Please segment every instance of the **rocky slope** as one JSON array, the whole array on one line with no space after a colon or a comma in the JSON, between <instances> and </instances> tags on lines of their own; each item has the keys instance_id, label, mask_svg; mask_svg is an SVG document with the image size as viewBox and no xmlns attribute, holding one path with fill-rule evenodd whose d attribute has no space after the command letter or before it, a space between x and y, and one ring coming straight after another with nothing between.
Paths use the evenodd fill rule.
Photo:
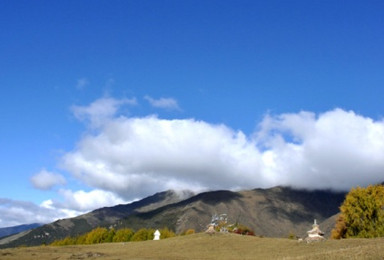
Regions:
<instances>
[{"instance_id":1,"label":"rocky slope","mask_svg":"<svg viewBox=\"0 0 384 260\"><path fill-rule=\"evenodd\" d=\"M331 230L335 222L327 218L333 218L339 211L339 207L343 201L345 194L341 192L295 190L290 188L278 187L268 189L258 189L238 192L226 191L217 191L202 193L181 202L165 206L152 211L132 215L120 222L115 228L128 227L136 229L140 227L154 228L169 227L179 233L190 228L200 231L205 230L210 222L213 214L227 214L229 223L241 223L253 229L257 235L272 237L286 237L290 234L294 234L298 236L305 236L307 230L310 230L315 218L320 225L321 229L328 231Z\"/></svg>"}]
</instances>

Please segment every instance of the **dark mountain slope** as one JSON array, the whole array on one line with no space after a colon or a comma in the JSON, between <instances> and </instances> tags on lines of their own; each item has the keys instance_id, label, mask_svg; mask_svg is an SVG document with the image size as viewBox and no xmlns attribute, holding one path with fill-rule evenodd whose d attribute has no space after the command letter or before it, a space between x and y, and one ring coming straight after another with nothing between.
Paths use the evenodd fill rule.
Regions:
<instances>
[{"instance_id":1,"label":"dark mountain slope","mask_svg":"<svg viewBox=\"0 0 384 260\"><path fill-rule=\"evenodd\" d=\"M43 225L44 224L34 223L33 224L29 224L21 225L10 227L0 228L0 238L3 237L15 234L32 229Z\"/></svg>"},{"instance_id":2,"label":"dark mountain slope","mask_svg":"<svg viewBox=\"0 0 384 260\"><path fill-rule=\"evenodd\" d=\"M258 189L247 191L236 192L226 191L217 191L202 193L181 202L165 206L152 211L131 215L116 227L128 227L136 229L141 227L156 228L160 228L166 226L173 229L179 233L190 228L200 231L204 231L211 220L212 215L224 213L228 215L228 221L232 223L239 222L252 228L257 235L277 237L286 237L290 232L303 237L310 228L315 218L320 223L339 212L339 207L344 199L345 194L340 192L295 190L290 188L277 187L270 189ZM322 227L325 231L331 227ZM327 221L326 225L331 225Z\"/></svg>"}]
</instances>

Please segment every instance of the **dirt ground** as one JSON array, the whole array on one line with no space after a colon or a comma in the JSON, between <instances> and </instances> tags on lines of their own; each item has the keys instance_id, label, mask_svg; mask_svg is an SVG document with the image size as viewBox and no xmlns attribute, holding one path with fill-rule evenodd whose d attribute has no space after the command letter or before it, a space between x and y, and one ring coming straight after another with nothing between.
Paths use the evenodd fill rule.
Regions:
<instances>
[{"instance_id":1,"label":"dirt ground","mask_svg":"<svg viewBox=\"0 0 384 260\"><path fill-rule=\"evenodd\" d=\"M0 250L0 259L34 259L38 260L79 259L134 259L138 260L145 259L165 259L169 260L198 259L220 259L224 260L229 259L384 259L384 239L365 239L331 240L310 244L294 240L284 239L262 238L257 237L228 234L225 235L221 234L212 235L202 234L196 234L187 236L177 237L156 241L133 242L123 243L113 243L93 245L71 246L54 247L50 246L13 248Z\"/></svg>"}]
</instances>

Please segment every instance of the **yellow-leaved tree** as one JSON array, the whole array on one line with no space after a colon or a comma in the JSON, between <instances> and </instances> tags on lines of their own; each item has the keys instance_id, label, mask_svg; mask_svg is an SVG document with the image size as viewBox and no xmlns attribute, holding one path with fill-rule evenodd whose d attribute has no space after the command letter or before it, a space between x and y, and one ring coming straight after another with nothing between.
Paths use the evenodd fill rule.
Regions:
<instances>
[{"instance_id":1,"label":"yellow-leaved tree","mask_svg":"<svg viewBox=\"0 0 384 260\"><path fill-rule=\"evenodd\" d=\"M335 227L332 231L332 238L336 239L356 237L365 238L380 237L384 236L384 185L371 185L365 188L359 187L351 189L340 208L341 211L337 220Z\"/></svg>"},{"instance_id":2,"label":"yellow-leaved tree","mask_svg":"<svg viewBox=\"0 0 384 260\"><path fill-rule=\"evenodd\" d=\"M88 233L85 239L85 244L93 244L102 243L106 242L107 239L109 234L108 230L105 228L99 227L94 229Z\"/></svg>"},{"instance_id":3,"label":"yellow-leaved tree","mask_svg":"<svg viewBox=\"0 0 384 260\"><path fill-rule=\"evenodd\" d=\"M114 237L113 238L113 242L126 242L130 241L131 237L134 235L134 231L133 230L128 228L124 228L124 229L117 230Z\"/></svg>"}]
</instances>

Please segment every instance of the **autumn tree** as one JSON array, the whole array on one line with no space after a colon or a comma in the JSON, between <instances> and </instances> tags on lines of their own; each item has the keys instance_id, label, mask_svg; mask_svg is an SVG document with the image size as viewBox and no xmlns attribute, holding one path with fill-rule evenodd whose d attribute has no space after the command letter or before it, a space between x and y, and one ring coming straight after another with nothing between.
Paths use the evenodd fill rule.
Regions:
<instances>
[{"instance_id":1,"label":"autumn tree","mask_svg":"<svg viewBox=\"0 0 384 260\"><path fill-rule=\"evenodd\" d=\"M108 231L108 233L103 242L109 243L114 241L113 240L113 239L116 233L115 229L114 228L110 228Z\"/></svg>"},{"instance_id":2,"label":"autumn tree","mask_svg":"<svg viewBox=\"0 0 384 260\"><path fill-rule=\"evenodd\" d=\"M80 235L76 237L76 243L74 244L82 245L86 243L87 234L88 234L87 232L86 234Z\"/></svg>"},{"instance_id":3,"label":"autumn tree","mask_svg":"<svg viewBox=\"0 0 384 260\"><path fill-rule=\"evenodd\" d=\"M59 246L74 245L76 244L76 240L75 238L67 237L61 240L57 240L51 243L53 244L50 245L55 246Z\"/></svg>"},{"instance_id":4,"label":"autumn tree","mask_svg":"<svg viewBox=\"0 0 384 260\"><path fill-rule=\"evenodd\" d=\"M131 229L128 228L116 230L112 228L108 230L108 228L98 227L85 234L74 237L67 237L63 239L52 242L51 245L55 246L74 245L93 244L115 242L142 241L149 240L153 240L155 229L150 229L142 228L135 232ZM176 233L165 227L160 230L162 239L176 236Z\"/></svg>"},{"instance_id":5,"label":"autumn tree","mask_svg":"<svg viewBox=\"0 0 384 260\"><path fill-rule=\"evenodd\" d=\"M153 229L147 229L147 240L153 240L154 238L154 234L155 230Z\"/></svg>"},{"instance_id":6,"label":"autumn tree","mask_svg":"<svg viewBox=\"0 0 384 260\"><path fill-rule=\"evenodd\" d=\"M195 230L193 229L189 229L187 230L182 234L187 235L195 234Z\"/></svg>"},{"instance_id":7,"label":"autumn tree","mask_svg":"<svg viewBox=\"0 0 384 260\"><path fill-rule=\"evenodd\" d=\"M99 227L92 230L91 232L87 233L87 235L85 241L86 244L94 244L106 242L107 239L109 235L108 229Z\"/></svg>"},{"instance_id":8,"label":"autumn tree","mask_svg":"<svg viewBox=\"0 0 384 260\"><path fill-rule=\"evenodd\" d=\"M379 237L384 236L384 185L371 185L366 188L357 187L350 190L340 208L340 213L336 223L335 227L332 231L332 238L338 239L343 238L359 237L364 238Z\"/></svg>"},{"instance_id":9,"label":"autumn tree","mask_svg":"<svg viewBox=\"0 0 384 260\"><path fill-rule=\"evenodd\" d=\"M126 242L130 241L133 235L134 235L134 231L133 230L128 228L123 228L125 229L120 229L116 231L115 236L113 238L113 242Z\"/></svg>"},{"instance_id":10,"label":"autumn tree","mask_svg":"<svg viewBox=\"0 0 384 260\"><path fill-rule=\"evenodd\" d=\"M159 231L161 235L161 239L170 238L170 237L174 237L177 235L174 232L166 227L162 228L164 229L159 230Z\"/></svg>"},{"instance_id":11,"label":"autumn tree","mask_svg":"<svg viewBox=\"0 0 384 260\"><path fill-rule=\"evenodd\" d=\"M135 232L131 239L131 241L143 241L151 239L149 237L149 234L150 236L148 229L144 228L142 228Z\"/></svg>"}]
</instances>

